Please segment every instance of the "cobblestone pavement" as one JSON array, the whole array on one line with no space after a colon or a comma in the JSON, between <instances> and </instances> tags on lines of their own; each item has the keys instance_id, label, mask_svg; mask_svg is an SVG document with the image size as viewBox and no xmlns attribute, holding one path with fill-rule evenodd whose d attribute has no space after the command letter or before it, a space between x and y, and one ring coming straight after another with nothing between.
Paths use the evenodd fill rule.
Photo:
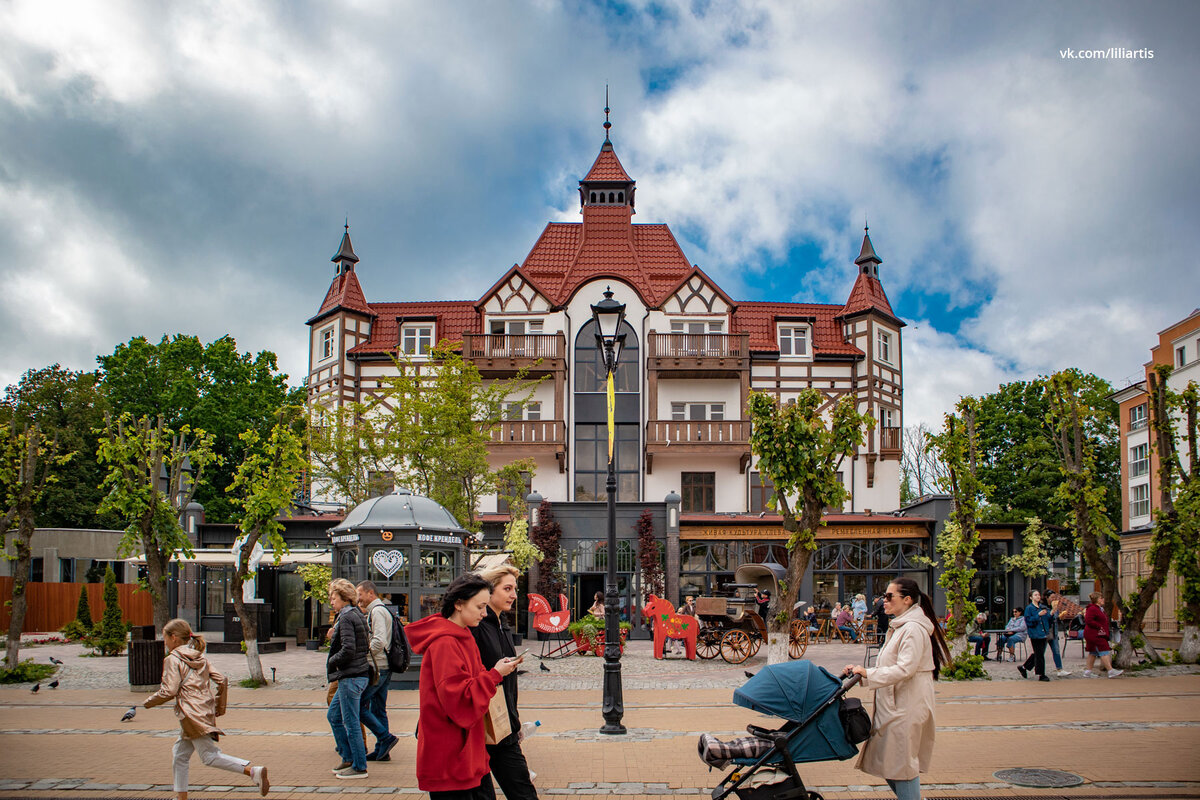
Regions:
<instances>
[{"instance_id":1,"label":"cobblestone pavement","mask_svg":"<svg viewBox=\"0 0 1200 800\"><path fill-rule=\"evenodd\" d=\"M1200 676L1177 667L1111 680L1056 679L1048 683L1019 680L1012 664L991 664L994 681L937 684L938 741L932 768L922 779L928 795L1047 796L997 779L995 772L1013 767L1054 768L1080 775L1086 783L1074 789L1054 789L1054 797L1200 796ZM731 690L765 662L761 657L736 666L716 662L654 661L645 642L633 642L623 661L626 736L610 737L599 734L601 658L581 657L546 662L549 674L532 664L521 680L521 715L544 724L524 746L541 796L654 796L708 794L724 774L709 770L695 755L699 733L740 736L746 724L777 725L776 721L731 705ZM83 658L75 645L31 647L22 654L44 662L51 654L64 661L59 689L31 694L27 685L0 689L0 797L160 798L170 793L170 743L178 731L170 709L143 710L127 725L117 721L124 709L145 697L127 691L124 659ZM258 691L233 687L222 749L271 766L272 798L337 793L419 795L413 773L417 693L394 690L388 697L392 730L401 738L390 763L370 765L370 778L347 785L329 773L336 759L324 715L323 654L293 649L262 659L277 670L278 684ZM805 764L800 771L810 788L830 798L891 797L882 781L857 771L849 761ZM193 798L227 795L257 796L241 778L196 764L192 765ZM862 649L844 644L810 647L811 659L833 670L862 658ZM245 675L243 655L215 655L212 660L235 680ZM870 693L854 690L869 706Z\"/></svg>"}]
</instances>

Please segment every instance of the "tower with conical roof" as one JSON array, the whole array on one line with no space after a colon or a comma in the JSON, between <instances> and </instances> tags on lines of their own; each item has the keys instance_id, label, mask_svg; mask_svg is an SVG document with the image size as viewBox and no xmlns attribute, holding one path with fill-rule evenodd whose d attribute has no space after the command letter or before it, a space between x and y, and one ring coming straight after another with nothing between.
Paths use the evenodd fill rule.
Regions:
<instances>
[{"instance_id":1,"label":"tower with conical roof","mask_svg":"<svg viewBox=\"0 0 1200 800\"><path fill-rule=\"evenodd\" d=\"M310 350L308 384L309 399L322 398L325 406L340 407L346 399L343 389L354 384L357 379L358 364L347 357L347 352L356 345L369 339L375 315L367 301L356 274L356 267L360 260L354 251L349 233L347 220L338 250L330 260L335 266L335 273L319 310L307 323L310 329Z\"/></svg>"}]
</instances>

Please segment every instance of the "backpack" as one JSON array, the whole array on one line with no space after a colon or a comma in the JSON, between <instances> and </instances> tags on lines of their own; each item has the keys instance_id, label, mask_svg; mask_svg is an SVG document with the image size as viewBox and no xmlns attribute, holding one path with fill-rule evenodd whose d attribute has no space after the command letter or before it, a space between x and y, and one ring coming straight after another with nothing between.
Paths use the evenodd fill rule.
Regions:
<instances>
[{"instance_id":1,"label":"backpack","mask_svg":"<svg viewBox=\"0 0 1200 800\"><path fill-rule=\"evenodd\" d=\"M839 703L839 717L848 742L854 746L865 741L871 736L872 722L871 717L864 709L860 700L856 698L845 697Z\"/></svg>"},{"instance_id":2,"label":"backpack","mask_svg":"<svg viewBox=\"0 0 1200 800\"><path fill-rule=\"evenodd\" d=\"M391 643L387 653L388 668L394 673L402 673L407 670L411 657L411 650L398 615L388 610L392 620L392 628Z\"/></svg>"}]
</instances>

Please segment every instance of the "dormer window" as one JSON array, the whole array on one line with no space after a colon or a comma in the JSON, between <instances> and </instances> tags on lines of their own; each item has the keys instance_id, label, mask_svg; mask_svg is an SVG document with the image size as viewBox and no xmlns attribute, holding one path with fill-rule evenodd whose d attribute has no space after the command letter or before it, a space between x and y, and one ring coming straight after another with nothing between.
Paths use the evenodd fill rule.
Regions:
<instances>
[{"instance_id":1,"label":"dormer window","mask_svg":"<svg viewBox=\"0 0 1200 800\"><path fill-rule=\"evenodd\" d=\"M433 333L433 323L423 323L421 324L407 324L402 327L401 351L410 355L421 356L427 356L432 349Z\"/></svg>"},{"instance_id":2,"label":"dormer window","mask_svg":"<svg viewBox=\"0 0 1200 800\"><path fill-rule=\"evenodd\" d=\"M781 356L809 356L809 331L808 326L801 326L785 325L779 327L778 332L779 347Z\"/></svg>"}]
</instances>

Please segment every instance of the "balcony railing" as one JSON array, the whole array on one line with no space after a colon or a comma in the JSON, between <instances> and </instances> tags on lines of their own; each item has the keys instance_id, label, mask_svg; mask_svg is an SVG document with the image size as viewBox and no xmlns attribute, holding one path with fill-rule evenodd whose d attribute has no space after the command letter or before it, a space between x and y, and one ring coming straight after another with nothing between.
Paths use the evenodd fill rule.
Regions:
<instances>
[{"instance_id":1,"label":"balcony railing","mask_svg":"<svg viewBox=\"0 0 1200 800\"><path fill-rule=\"evenodd\" d=\"M1128 430L1131 432L1142 430L1147 426L1148 421L1146 417L1139 417L1141 418L1131 419L1128 426Z\"/></svg>"},{"instance_id":2,"label":"balcony railing","mask_svg":"<svg viewBox=\"0 0 1200 800\"><path fill-rule=\"evenodd\" d=\"M647 423L647 444L652 445L686 446L703 445L725 445L748 446L751 424L748 420L726 420L704 421L697 420L679 421L670 421L658 420Z\"/></svg>"},{"instance_id":3,"label":"balcony railing","mask_svg":"<svg viewBox=\"0 0 1200 800\"><path fill-rule=\"evenodd\" d=\"M565 355L564 337L560 334L531 334L519 335L497 334L464 334L464 358L513 358L536 359L563 359Z\"/></svg>"},{"instance_id":4,"label":"balcony railing","mask_svg":"<svg viewBox=\"0 0 1200 800\"><path fill-rule=\"evenodd\" d=\"M901 429L898 427L883 427L879 429L879 446L881 451L893 450L898 451L901 446Z\"/></svg>"},{"instance_id":5,"label":"balcony railing","mask_svg":"<svg viewBox=\"0 0 1200 800\"><path fill-rule=\"evenodd\" d=\"M491 442L500 445L548 445L565 446L565 423L561 420L505 420L491 431Z\"/></svg>"},{"instance_id":6,"label":"balcony railing","mask_svg":"<svg viewBox=\"0 0 1200 800\"><path fill-rule=\"evenodd\" d=\"M730 358L748 358L748 334L710 334L654 333L649 337L650 349L648 355L652 357Z\"/></svg>"}]
</instances>

